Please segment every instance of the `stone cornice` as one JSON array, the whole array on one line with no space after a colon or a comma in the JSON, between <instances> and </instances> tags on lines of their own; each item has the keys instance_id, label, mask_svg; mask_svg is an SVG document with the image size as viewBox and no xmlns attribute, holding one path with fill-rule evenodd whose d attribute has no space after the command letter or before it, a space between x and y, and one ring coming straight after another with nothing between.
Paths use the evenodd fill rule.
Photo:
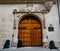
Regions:
<instances>
[{"instance_id":1,"label":"stone cornice","mask_svg":"<svg viewBox=\"0 0 60 51\"><path fill-rule=\"evenodd\" d=\"M43 4L47 1L51 1L55 3L56 3L56 0L0 0L0 4Z\"/></svg>"}]
</instances>

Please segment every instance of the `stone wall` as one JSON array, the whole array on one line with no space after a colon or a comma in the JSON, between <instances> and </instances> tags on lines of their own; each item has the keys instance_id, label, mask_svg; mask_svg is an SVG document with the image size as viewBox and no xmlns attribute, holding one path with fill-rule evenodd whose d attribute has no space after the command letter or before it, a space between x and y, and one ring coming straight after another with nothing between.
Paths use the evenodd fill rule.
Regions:
<instances>
[{"instance_id":1,"label":"stone wall","mask_svg":"<svg viewBox=\"0 0 60 51\"><path fill-rule=\"evenodd\" d=\"M17 9L17 11L22 11L23 9L24 12L29 11L33 11L31 12L35 11L39 12L38 11L46 10L46 9L43 4L39 4L41 5L37 4L30 5L22 4L5 4L7 5L1 4L0 7L0 45L3 45L4 44L6 39L10 39L12 42L12 35L14 34L13 42L15 42L17 44L18 39L17 41L18 36L17 38L18 32L18 27L15 31L14 28L14 18L15 16L16 22L15 21L16 25L16 28L18 24L18 20L21 19L19 18L26 14L23 13L22 15L22 13L16 14L14 16L13 12L14 9ZM32 13L38 16L40 20L41 18L42 21L41 21L43 25L43 17L44 15L45 21L46 28L44 29L42 24L43 34L43 42L49 42L50 40L54 40L56 42L60 42L59 38L60 40L59 35L59 22L57 9L57 5L53 5L53 6L50 11L50 12L43 15L44 14L40 13ZM51 23L54 28L54 31L53 32L49 32L48 29L48 28ZM47 41L46 36L48 36L48 40Z\"/></svg>"}]
</instances>

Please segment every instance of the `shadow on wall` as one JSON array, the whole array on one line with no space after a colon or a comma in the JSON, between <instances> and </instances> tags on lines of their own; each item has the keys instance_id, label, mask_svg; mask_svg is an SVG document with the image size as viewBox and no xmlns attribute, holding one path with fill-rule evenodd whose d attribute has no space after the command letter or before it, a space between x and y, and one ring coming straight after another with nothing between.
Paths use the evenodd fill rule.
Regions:
<instances>
[{"instance_id":1,"label":"shadow on wall","mask_svg":"<svg viewBox=\"0 0 60 51\"><path fill-rule=\"evenodd\" d=\"M17 47L17 48L24 47L22 45L22 41L20 40L18 40Z\"/></svg>"}]
</instances>

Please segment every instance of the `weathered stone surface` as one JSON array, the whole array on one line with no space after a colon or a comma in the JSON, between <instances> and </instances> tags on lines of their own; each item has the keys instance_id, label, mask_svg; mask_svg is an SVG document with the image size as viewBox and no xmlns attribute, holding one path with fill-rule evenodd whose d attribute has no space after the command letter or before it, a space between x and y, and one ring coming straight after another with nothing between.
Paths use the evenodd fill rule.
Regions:
<instances>
[{"instance_id":1,"label":"weathered stone surface","mask_svg":"<svg viewBox=\"0 0 60 51\"><path fill-rule=\"evenodd\" d=\"M47 9L43 6L45 5L39 4L33 4L33 6L32 7L28 6L30 7L26 7L26 4L17 4L13 5L15 4L8 5L10 4L4 5L5 4L1 5L0 6L0 45L3 45L6 39L8 39L12 40L12 35L14 34L13 40L15 45L16 43L17 45L18 38L17 34L18 36L18 22L20 21L20 17L21 19L23 15L27 14L29 13L23 13L15 14L14 16L13 12L14 9L17 9L17 11L22 11L19 9L22 9L24 11L29 11L27 12L31 11L34 12L33 11L37 12L42 10L46 10ZM43 42L49 42L50 40L54 40L56 42L60 42L59 38L60 40L59 27L59 21L58 16L57 5L53 5L53 6L50 11L50 12L43 15L43 13L34 13L33 14L38 16L38 19L41 19L42 24L43 36ZM49 32L48 29L48 28L51 23L54 28L54 31L53 32ZM45 19L45 23L46 29L43 28L43 16ZM16 28L14 31L13 27L14 29L14 18L15 16L15 22L16 20L15 24L16 22ZM48 39L45 37L48 36Z\"/></svg>"}]
</instances>

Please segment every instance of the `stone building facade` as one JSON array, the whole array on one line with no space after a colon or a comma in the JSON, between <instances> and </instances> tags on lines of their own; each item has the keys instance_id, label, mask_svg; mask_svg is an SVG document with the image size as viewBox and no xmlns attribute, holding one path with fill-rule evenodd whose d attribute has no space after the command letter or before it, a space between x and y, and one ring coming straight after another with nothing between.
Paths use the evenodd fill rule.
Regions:
<instances>
[{"instance_id":1,"label":"stone building facade","mask_svg":"<svg viewBox=\"0 0 60 51\"><path fill-rule=\"evenodd\" d=\"M31 15L35 16L41 21L42 25L42 35L43 47L48 47L49 41L53 40L54 41L56 46L59 47L60 47L60 38L59 25L59 21L58 12L57 3L53 3L53 1L47 1L49 2L44 2L46 3L44 4L34 4L36 3L30 4L0 4L0 46L4 45L4 44L6 40L7 39L11 40L12 46L15 46L16 47L18 40L18 26L19 22L23 17L27 15ZM53 30L51 30L47 27L51 27L49 28L53 27ZM45 5L46 4L49 4L47 5L45 7Z\"/></svg>"}]
</instances>

